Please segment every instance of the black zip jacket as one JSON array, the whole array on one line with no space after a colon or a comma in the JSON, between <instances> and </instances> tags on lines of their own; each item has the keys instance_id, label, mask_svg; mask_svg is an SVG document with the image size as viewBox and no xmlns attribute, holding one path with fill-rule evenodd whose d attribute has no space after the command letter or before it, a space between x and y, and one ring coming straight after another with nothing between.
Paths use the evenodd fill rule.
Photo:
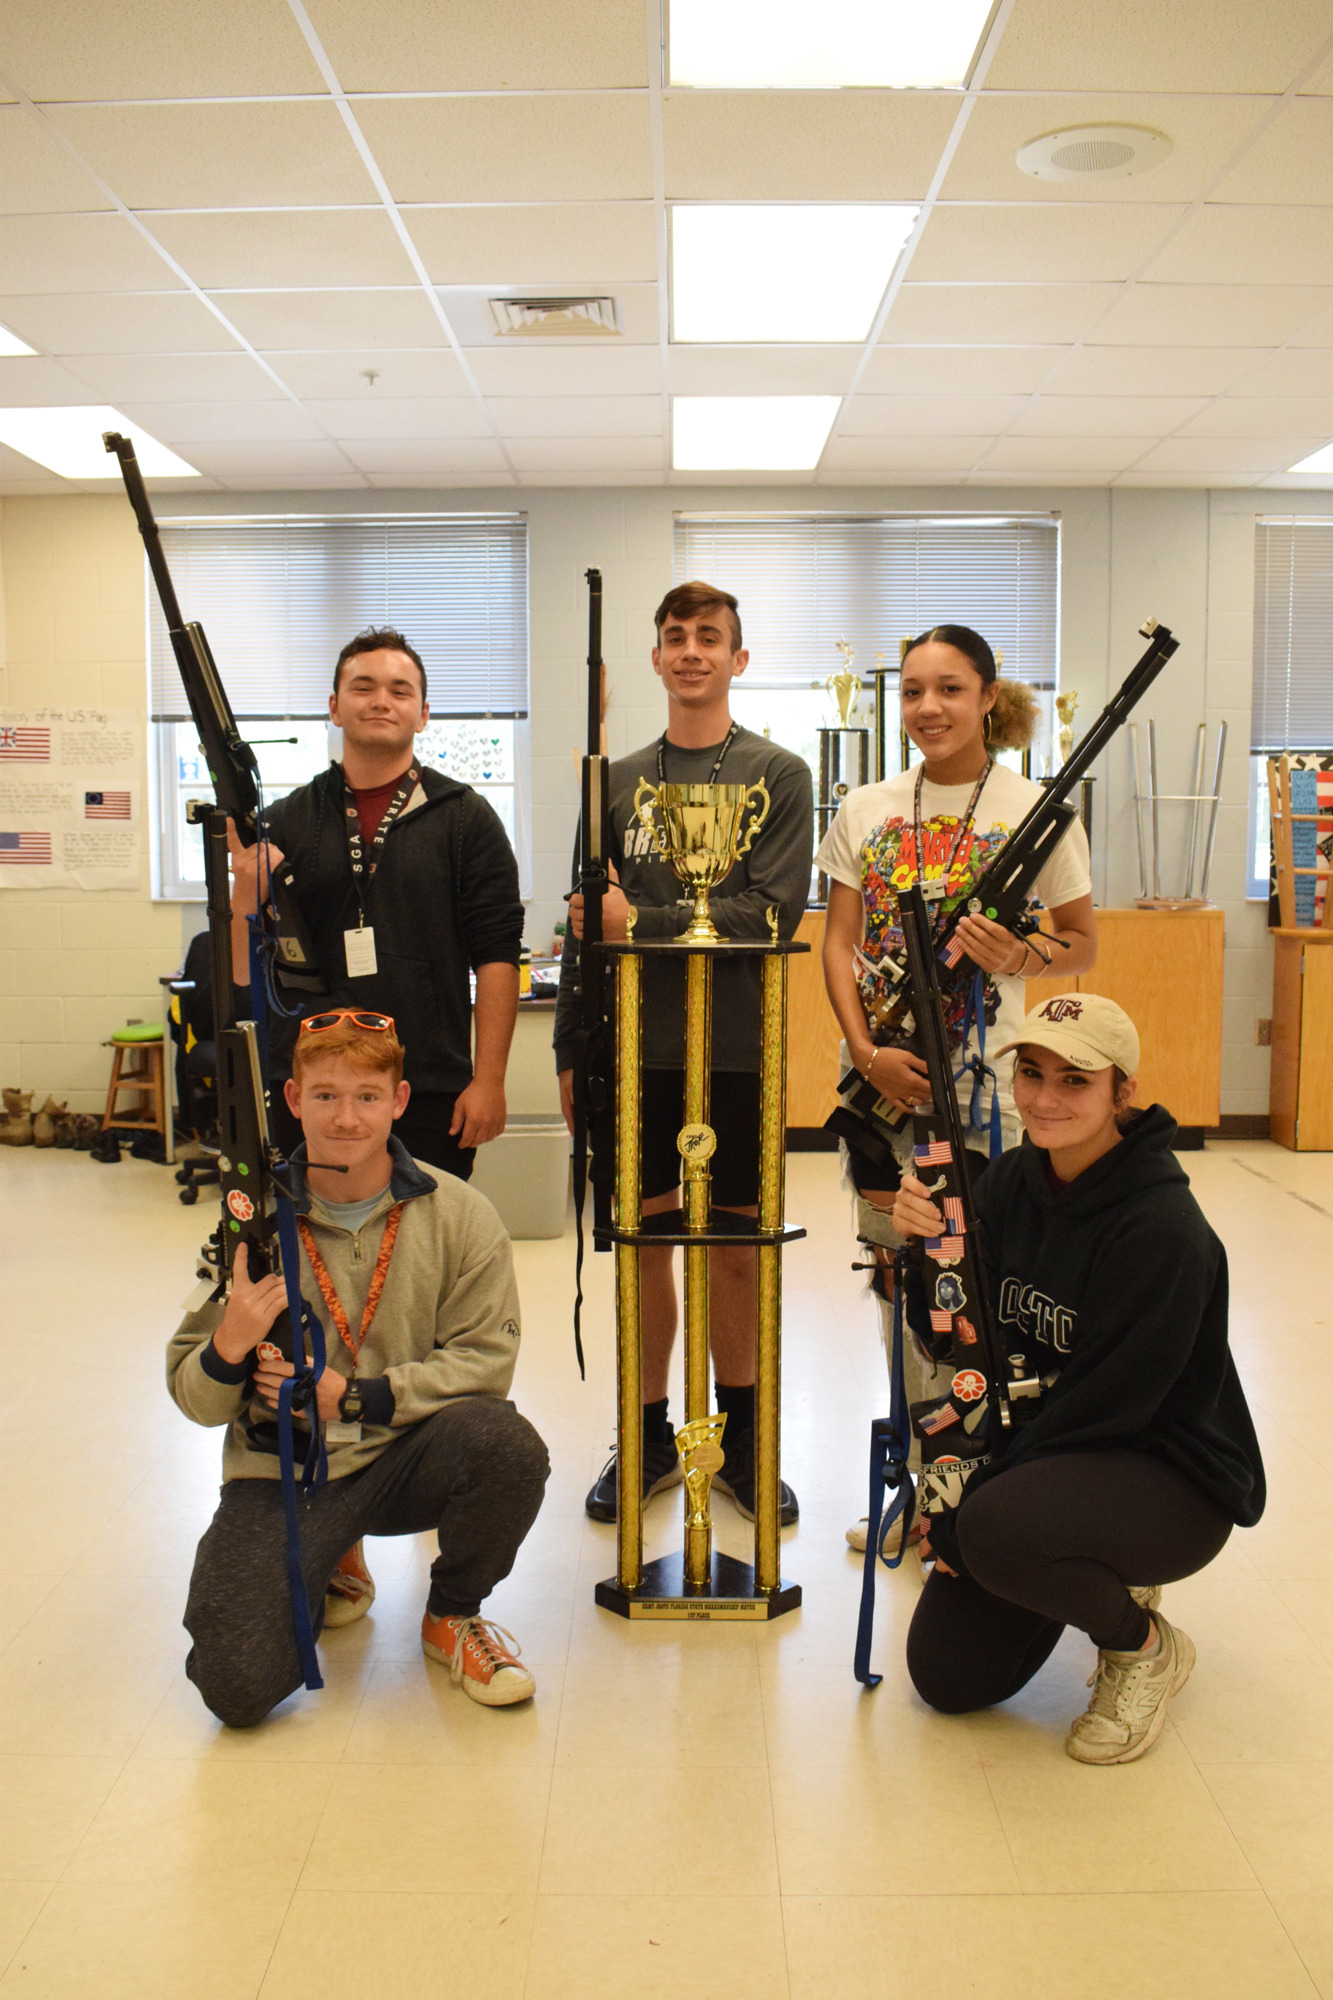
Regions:
<instances>
[{"instance_id":1,"label":"black zip jacket","mask_svg":"<svg viewBox=\"0 0 1333 2000\"><path fill-rule=\"evenodd\" d=\"M489 961L518 965L524 920L515 858L499 817L480 793L430 768L421 768L422 802L409 806L389 828L374 877L363 878L364 915L375 931L377 973L348 979L343 933L358 924L358 900L348 852L342 767L335 763L311 782L278 801L266 815L272 838L292 866L296 891L329 992L328 998L302 998L304 1014L344 1005L364 1006L391 1014L406 1052L405 1074L417 1091L457 1094L472 1078L470 972ZM274 1073L288 1070L295 1024L273 1022Z\"/></svg>"},{"instance_id":2,"label":"black zip jacket","mask_svg":"<svg viewBox=\"0 0 1333 2000\"><path fill-rule=\"evenodd\" d=\"M1259 1447L1228 1342L1228 1277L1225 1249L1203 1216L1171 1147L1177 1124L1157 1104L1136 1118L1118 1145L1057 1194L1049 1182L1046 1153L1027 1142L990 1164L975 1187L984 1257L1002 1342L1026 1356L1030 1374L1059 1373L1033 1417L1000 1435L997 1455L968 1482L963 1507L980 1486L1017 1464L1060 1453L1127 1448L1161 1459L1186 1475L1240 1526L1254 1526L1264 1510L1265 1482ZM952 1568L960 1568L952 1514L931 1523L931 1543ZM923 1290L909 1281L908 1300L914 1318L925 1302Z\"/></svg>"}]
</instances>

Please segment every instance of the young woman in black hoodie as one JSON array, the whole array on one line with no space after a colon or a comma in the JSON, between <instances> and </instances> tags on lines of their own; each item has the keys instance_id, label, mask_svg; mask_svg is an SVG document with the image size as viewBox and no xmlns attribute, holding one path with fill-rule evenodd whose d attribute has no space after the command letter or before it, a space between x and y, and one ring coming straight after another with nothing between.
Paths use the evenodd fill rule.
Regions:
<instances>
[{"instance_id":1,"label":"young woman in black hoodie","mask_svg":"<svg viewBox=\"0 0 1333 2000\"><path fill-rule=\"evenodd\" d=\"M1055 1377L1032 1418L1014 1427L970 1480L958 1510L932 1519L925 1553L936 1559L908 1633L907 1662L917 1691L935 1708L955 1714L1004 1702L1033 1678L1069 1624L1087 1632L1099 1650L1091 1703L1070 1729L1065 1749L1080 1762L1129 1762L1148 1749L1164 1727L1167 1700L1183 1686L1194 1664L1195 1646L1158 1610L1162 1585L1197 1572L1216 1556L1235 1525L1250 1526L1261 1516L1266 1489L1258 1445L1227 1341L1227 1260L1170 1148L1176 1123L1161 1106L1131 1111L1139 1038L1124 1011L1102 996L1061 994L1027 1015L1016 1049L1014 1096L1028 1142L992 1162L976 1186L983 1251L1002 1342L1027 1357L1028 1373ZM921 1181L906 1175L893 1212L904 1237L937 1236L943 1223Z\"/></svg>"}]
</instances>

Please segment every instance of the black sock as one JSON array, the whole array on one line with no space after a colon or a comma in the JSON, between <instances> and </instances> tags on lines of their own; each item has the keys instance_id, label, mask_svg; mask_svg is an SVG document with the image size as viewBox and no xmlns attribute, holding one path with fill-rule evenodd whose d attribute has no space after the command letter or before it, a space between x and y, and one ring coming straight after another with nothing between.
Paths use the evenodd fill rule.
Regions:
<instances>
[{"instance_id":1,"label":"black sock","mask_svg":"<svg viewBox=\"0 0 1333 2000\"><path fill-rule=\"evenodd\" d=\"M718 1412L726 1415L728 1419L728 1429L733 1436L742 1431L753 1431L755 1411L755 1389L753 1384L730 1386L715 1381L715 1399Z\"/></svg>"},{"instance_id":2,"label":"black sock","mask_svg":"<svg viewBox=\"0 0 1333 2000\"><path fill-rule=\"evenodd\" d=\"M673 1440L673 1434L668 1418L669 1397L658 1400L643 1405L643 1423L645 1443L670 1444Z\"/></svg>"}]
</instances>

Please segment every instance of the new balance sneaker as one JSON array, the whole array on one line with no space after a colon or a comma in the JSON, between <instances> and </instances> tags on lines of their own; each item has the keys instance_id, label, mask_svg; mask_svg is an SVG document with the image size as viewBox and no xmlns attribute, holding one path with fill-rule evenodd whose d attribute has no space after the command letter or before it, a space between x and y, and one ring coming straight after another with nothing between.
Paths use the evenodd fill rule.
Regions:
<instances>
[{"instance_id":1,"label":"new balance sneaker","mask_svg":"<svg viewBox=\"0 0 1333 2000\"><path fill-rule=\"evenodd\" d=\"M753 1521L755 1517L755 1487L754 1434L752 1429L746 1429L723 1441L725 1455L724 1466L713 1476L713 1486L730 1497L737 1510L745 1519ZM780 1525L787 1528L799 1519L799 1506L794 1492L785 1481L780 1481Z\"/></svg>"},{"instance_id":2,"label":"new balance sneaker","mask_svg":"<svg viewBox=\"0 0 1333 2000\"><path fill-rule=\"evenodd\" d=\"M1099 1765L1123 1764L1144 1755L1165 1727L1167 1701L1185 1685L1196 1660L1195 1648L1190 1638L1156 1612L1155 1621L1161 1648L1152 1654L1099 1651L1097 1669L1088 1684L1094 1691L1087 1711L1074 1721L1065 1744L1067 1754L1076 1760Z\"/></svg>"},{"instance_id":3,"label":"new balance sneaker","mask_svg":"<svg viewBox=\"0 0 1333 2000\"><path fill-rule=\"evenodd\" d=\"M512 1634L479 1616L431 1618L428 1610L422 1621L422 1647L426 1655L450 1670L451 1678L472 1700L487 1706L511 1705L531 1698L535 1692L535 1678L519 1661L520 1648Z\"/></svg>"},{"instance_id":4,"label":"new balance sneaker","mask_svg":"<svg viewBox=\"0 0 1333 2000\"><path fill-rule=\"evenodd\" d=\"M671 1441L644 1441L642 1467L642 1500L645 1504L654 1495L680 1483L683 1475L673 1436ZM585 1505L587 1514L597 1520L614 1522L617 1517L618 1454L613 1451L597 1481L587 1495Z\"/></svg>"},{"instance_id":5,"label":"new balance sneaker","mask_svg":"<svg viewBox=\"0 0 1333 2000\"><path fill-rule=\"evenodd\" d=\"M1162 1585L1128 1587L1128 1594L1143 1608L1151 1613L1156 1613L1162 1601Z\"/></svg>"},{"instance_id":6,"label":"new balance sneaker","mask_svg":"<svg viewBox=\"0 0 1333 2000\"><path fill-rule=\"evenodd\" d=\"M376 1586L365 1564L362 1541L358 1541L341 1559L326 1590L324 1621L325 1629L344 1626L356 1621L367 1613L376 1596Z\"/></svg>"}]
</instances>

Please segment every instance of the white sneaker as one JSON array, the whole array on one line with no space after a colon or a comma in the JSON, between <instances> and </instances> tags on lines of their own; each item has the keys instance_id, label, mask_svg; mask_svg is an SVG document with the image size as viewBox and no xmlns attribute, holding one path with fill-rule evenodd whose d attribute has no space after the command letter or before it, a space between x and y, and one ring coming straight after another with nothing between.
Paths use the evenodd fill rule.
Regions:
<instances>
[{"instance_id":1,"label":"white sneaker","mask_svg":"<svg viewBox=\"0 0 1333 2000\"><path fill-rule=\"evenodd\" d=\"M1196 1651L1189 1637L1157 1613L1154 1618L1160 1639L1159 1652L1149 1655L1099 1651L1096 1671L1087 1684L1094 1689L1088 1709L1072 1724L1065 1746L1068 1755L1078 1761L1106 1766L1135 1760L1149 1749L1164 1728L1167 1703L1185 1684L1195 1663Z\"/></svg>"},{"instance_id":2,"label":"white sneaker","mask_svg":"<svg viewBox=\"0 0 1333 2000\"><path fill-rule=\"evenodd\" d=\"M1163 1585L1153 1585L1151 1586L1128 1586L1128 1593L1134 1601L1150 1613L1156 1613L1161 1605Z\"/></svg>"},{"instance_id":3,"label":"white sneaker","mask_svg":"<svg viewBox=\"0 0 1333 2000\"><path fill-rule=\"evenodd\" d=\"M845 1539L850 1548L861 1553L865 1551L869 1526L869 1517L865 1516L845 1531ZM882 1554L891 1557L900 1552L902 1545L902 1524L905 1516L900 1514L885 1538ZM921 1540L926 1529L918 1516L914 1521L909 1537L909 1546L913 1546Z\"/></svg>"}]
</instances>

